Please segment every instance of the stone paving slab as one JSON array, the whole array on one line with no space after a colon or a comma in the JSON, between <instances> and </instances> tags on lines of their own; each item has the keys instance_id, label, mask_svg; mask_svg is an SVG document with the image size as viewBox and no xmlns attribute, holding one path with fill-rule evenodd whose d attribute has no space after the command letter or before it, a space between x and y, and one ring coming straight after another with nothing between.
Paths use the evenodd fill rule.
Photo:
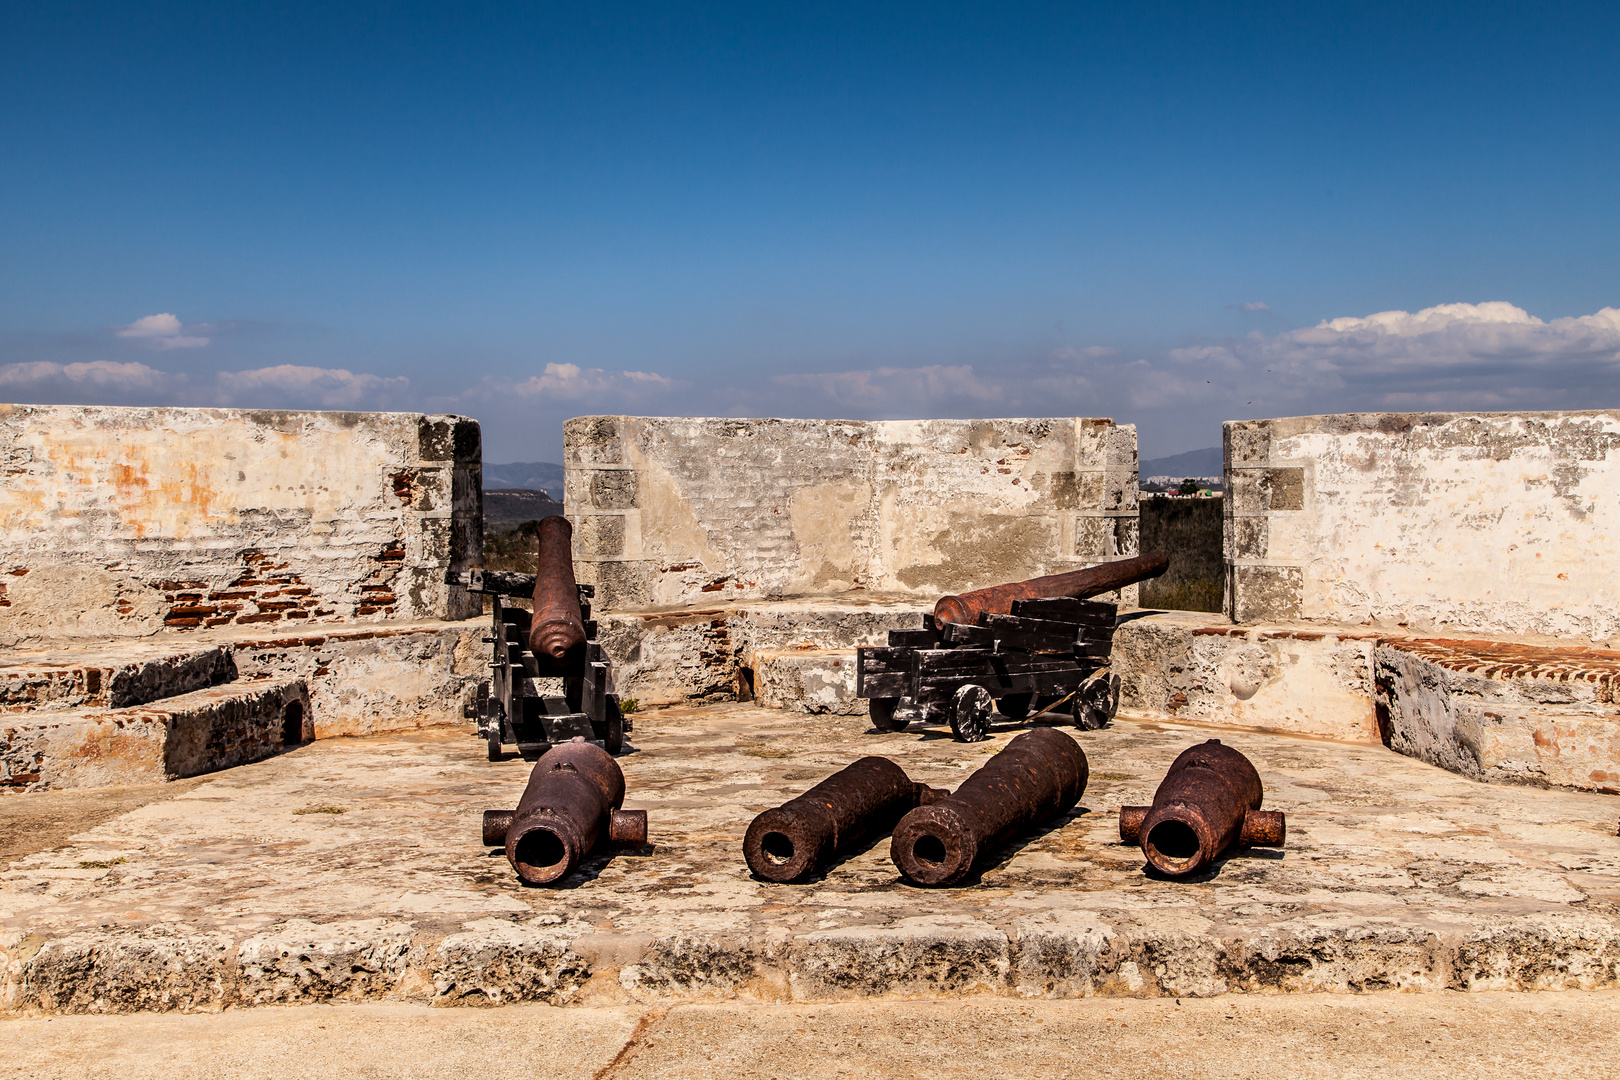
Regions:
<instances>
[{"instance_id":1,"label":"stone paving slab","mask_svg":"<svg viewBox=\"0 0 1620 1080\"><path fill-rule=\"evenodd\" d=\"M1299 1080L1523 1080L1526 1075L1573 1080L1610 1080L1620 1048L1620 991L1557 993L1282 995L1144 1001L1114 998L1055 1001L997 999L765 1004L728 1003L569 1009L535 1005L449 1011L412 1004L229 1010L212 1015L52 1016L0 1018L0 1077L88 1080L487 1080L740 1080L982 1080L1164 1080L1169 1077Z\"/></svg>"},{"instance_id":2,"label":"stone paving slab","mask_svg":"<svg viewBox=\"0 0 1620 1080\"><path fill-rule=\"evenodd\" d=\"M1620 798L1476 782L1375 747L1122 717L1104 731L1077 734L1091 761L1092 782L1073 814L1006 850L965 887L929 891L900 883L883 841L805 885L778 885L752 879L739 854L748 821L864 753L890 755L920 782L953 787L1020 728L1003 728L989 744L959 744L937 731L869 734L857 718L797 715L734 705L655 710L637 716L635 752L622 758L633 807L650 811L652 848L644 854L600 854L557 888L523 888L501 855L478 844L480 811L514 805L530 768L520 760L486 763L481 743L454 729L318 742L104 822L61 849L17 860L0 879L5 1008L15 1011L205 1010L250 1003L388 1000L445 1004L831 1000L872 996L1209 996L1233 991L1599 988L1620 985ZM1288 849L1240 853L1194 882L1146 877L1139 851L1117 843L1117 806L1145 802L1176 753L1214 734L1251 755L1267 784L1267 807L1289 813Z\"/></svg>"}]
</instances>

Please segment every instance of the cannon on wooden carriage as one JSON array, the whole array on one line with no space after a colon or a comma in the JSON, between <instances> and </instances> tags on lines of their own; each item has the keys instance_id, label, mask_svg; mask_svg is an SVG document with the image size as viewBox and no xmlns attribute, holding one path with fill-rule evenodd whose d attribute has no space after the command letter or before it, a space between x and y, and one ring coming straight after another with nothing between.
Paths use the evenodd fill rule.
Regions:
<instances>
[{"instance_id":1,"label":"cannon on wooden carriage","mask_svg":"<svg viewBox=\"0 0 1620 1080\"><path fill-rule=\"evenodd\" d=\"M525 760L536 761L549 748L579 737L599 743L610 754L620 754L632 722L622 714L609 659L596 639L596 622L590 617L594 586L576 584L572 570L571 527L565 517L553 516L540 521L537 575L483 569L448 573L447 581L492 598L492 633L483 639L490 647L489 678L479 683L475 699L466 706L466 717L477 722L476 734L487 742L489 760L501 760L505 744L514 744ZM538 680L561 679L563 694L546 693ZM518 596L533 597L533 613L509 601Z\"/></svg>"},{"instance_id":2,"label":"cannon on wooden carriage","mask_svg":"<svg viewBox=\"0 0 1620 1080\"><path fill-rule=\"evenodd\" d=\"M919 630L890 630L887 647L860 647L857 654L857 695L869 699L871 720L882 731L899 731L914 722L948 723L957 739L976 742L986 737L993 708L1010 720L1023 720L1040 711L1065 711L1081 728L1098 728L1111 719L1118 704L1119 678L1107 671L1118 607L1089 599L1162 574L1169 564L1165 554L1151 553L1070 573L1037 578L942 598Z\"/></svg>"}]
</instances>

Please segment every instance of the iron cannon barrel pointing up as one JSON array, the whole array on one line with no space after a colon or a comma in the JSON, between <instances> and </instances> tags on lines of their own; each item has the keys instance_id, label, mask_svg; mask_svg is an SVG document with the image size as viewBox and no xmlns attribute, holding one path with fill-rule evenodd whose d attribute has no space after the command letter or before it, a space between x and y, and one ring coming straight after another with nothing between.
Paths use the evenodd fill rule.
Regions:
<instances>
[{"instance_id":1,"label":"iron cannon barrel pointing up","mask_svg":"<svg viewBox=\"0 0 1620 1080\"><path fill-rule=\"evenodd\" d=\"M792 882L812 871L817 864L842 856L874 837L890 830L902 815L913 808L944 798L947 793L910 780L900 766L885 757L871 756L861 758L790 801L757 815L743 839L746 863L756 875L777 882Z\"/></svg>"},{"instance_id":2,"label":"iron cannon barrel pointing up","mask_svg":"<svg viewBox=\"0 0 1620 1080\"><path fill-rule=\"evenodd\" d=\"M517 809L484 811L483 839L487 845L503 845L509 861L522 880L534 884L550 883L570 874L606 833L610 842L643 846L647 836L647 812L621 810L626 785L619 764L601 748L578 737L547 751L536 764Z\"/></svg>"},{"instance_id":3,"label":"iron cannon barrel pointing up","mask_svg":"<svg viewBox=\"0 0 1620 1080\"><path fill-rule=\"evenodd\" d=\"M934 609L935 628L942 630L947 623L976 624L979 614L1010 614L1014 600L1060 597L1083 599L1119 589L1144 580L1160 576L1168 568L1168 557L1160 551L1127 559L1107 562L1082 570L999 585L941 598Z\"/></svg>"},{"instance_id":4,"label":"iron cannon barrel pointing up","mask_svg":"<svg viewBox=\"0 0 1620 1080\"><path fill-rule=\"evenodd\" d=\"M572 526L565 517L554 515L542 519L538 526L538 553L529 641L530 650L537 655L561 661L583 649L586 638L574 573L571 545Z\"/></svg>"},{"instance_id":5,"label":"iron cannon barrel pointing up","mask_svg":"<svg viewBox=\"0 0 1620 1080\"><path fill-rule=\"evenodd\" d=\"M1260 810L1264 791L1258 772L1246 756L1214 739L1184 750L1172 764L1149 807L1121 807L1120 830L1122 842L1139 843L1150 865L1168 876L1185 876L1201 871L1233 845L1283 846L1286 834L1285 818L1282 812Z\"/></svg>"},{"instance_id":6,"label":"iron cannon barrel pointing up","mask_svg":"<svg viewBox=\"0 0 1620 1080\"><path fill-rule=\"evenodd\" d=\"M1036 728L1018 735L947 798L909 811L896 827L891 842L891 858L906 877L922 885L950 885L967 875L981 855L991 852L1017 833L1065 813L1077 803L1089 778L1088 760L1076 740L1053 728Z\"/></svg>"}]
</instances>

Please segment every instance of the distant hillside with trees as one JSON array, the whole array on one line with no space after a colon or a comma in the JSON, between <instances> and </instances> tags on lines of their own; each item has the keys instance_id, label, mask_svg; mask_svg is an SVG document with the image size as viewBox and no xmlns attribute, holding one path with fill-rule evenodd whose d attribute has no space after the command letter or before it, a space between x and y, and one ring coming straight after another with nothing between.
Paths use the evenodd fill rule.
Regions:
<instances>
[{"instance_id":1,"label":"distant hillside with trees","mask_svg":"<svg viewBox=\"0 0 1620 1080\"><path fill-rule=\"evenodd\" d=\"M1221 611L1223 592L1223 498L1144 498L1139 502L1140 550L1144 553L1162 549L1169 558L1169 568L1164 575L1140 585L1140 602L1143 607L1215 612Z\"/></svg>"}]
</instances>

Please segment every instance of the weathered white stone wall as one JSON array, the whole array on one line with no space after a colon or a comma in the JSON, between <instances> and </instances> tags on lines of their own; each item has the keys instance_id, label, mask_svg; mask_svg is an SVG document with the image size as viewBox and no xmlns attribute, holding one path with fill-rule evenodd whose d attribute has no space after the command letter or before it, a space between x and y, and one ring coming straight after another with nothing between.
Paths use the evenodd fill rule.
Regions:
<instances>
[{"instance_id":1,"label":"weathered white stone wall","mask_svg":"<svg viewBox=\"0 0 1620 1080\"><path fill-rule=\"evenodd\" d=\"M1239 623L1298 619L1469 632L1579 636L1601 641L1620 634L1620 462L1620 411L1454 414L1352 414L1236 422L1225 424L1227 611Z\"/></svg>"},{"instance_id":2,"label":"weathered white stone wall","mask_svg":"<svg viewBox=\"0 0 1620 1080\"><path fill-rule=\"evenodd\" d=\"M412 414L0 405L0 644L54 637L124 637L237 624L280 626L314 622L406 618L467 618L479 611L478 599L444 583L445 571L475 564L481 553L481 445L477 422L461 417Z\"/></svg>"},{"instance_id":3,"label":"weathered white stone wall","mask_svg":"<svg viewBox=\"0 0 1620 1080\"><path fill-rule=\"evenodd\" d=\"M875 422L765 419L747 420L599 416L571 419L565 426L565 507L575 526L576 574L596 586L603 610L657 608L728 599L834 595L862 590L876 594L927 597L1073 569L1137 553L1136 429L1104 419L937 420Z\"/></svg>"}]
</instances>

